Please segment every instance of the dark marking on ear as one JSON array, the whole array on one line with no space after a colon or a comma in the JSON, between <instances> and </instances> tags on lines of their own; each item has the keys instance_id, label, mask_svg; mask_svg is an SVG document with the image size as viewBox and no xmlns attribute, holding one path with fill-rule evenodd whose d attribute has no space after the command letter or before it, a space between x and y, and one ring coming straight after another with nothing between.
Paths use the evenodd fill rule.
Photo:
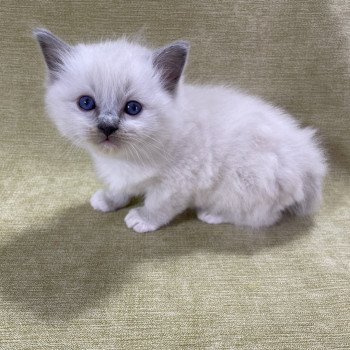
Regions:
<instances>
[{"instance_id":1,"label":"dark marking on ear","mask_svg":"<svg viewBox=\"0 0 350 350\"><path fill-rule=\"evenodd\" d=\"M36 28L33 32L40 45L45 60L50 73L50 77L54 77L62 70L63 62L63 56L71 51L71 46L66 43L57 37L46 29L40 28Z\"/></svg>"},{"instance_id":2,"label":"dark marking on ear","mask_svg":"<svg viewBox=\"0 0 350 350\"><path fill-rule=\"evenodd\" d=\"M177 41L172 43L165 47L159 49L154 52L153 57L153 65L156 69L160 71L161 77L162 82L164 87L168 92L173 93L175 92L178 82L182 74L186 61L190 45L188 41Z\"/></svg>"}]
</instances>

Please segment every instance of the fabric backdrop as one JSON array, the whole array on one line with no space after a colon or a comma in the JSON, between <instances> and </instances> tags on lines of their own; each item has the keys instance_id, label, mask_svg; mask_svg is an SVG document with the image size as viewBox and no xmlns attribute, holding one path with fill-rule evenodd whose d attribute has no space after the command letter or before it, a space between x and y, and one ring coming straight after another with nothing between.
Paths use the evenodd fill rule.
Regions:
<instances>
[{"instance_id":1,"label":"fabric backdrop","mask_svg":"<svg viewBox=\"0 0 350 350\"><path fill-rule=\"evenodd\" d=\"M350 4L348 0L317 0L133 1L13 1L1 0L0 8L0 349L58 349L328 349L350 349L350 140ZM317 126L328 154L330 169L325 186L325 200L321 211L313 218L305 219L288 217L276 226L257 233L227 225L212 226L199 222L192 212L186 212L168 226L154 233L138 234L126 228L123 221L128 209L106 214L93 211L88 204L90 195L102 185L96 181L88 156L61 138L46 117L43 102L44 63L38 46L31 36L31 29L38 25L47 27L69 42L90 41L116 37L123 34L140 34L155 47L180 38L191 40L192 46L186 76L188 81L217 82L237 85L284 108L305 124Z\"/></svg>"}]
</instances>

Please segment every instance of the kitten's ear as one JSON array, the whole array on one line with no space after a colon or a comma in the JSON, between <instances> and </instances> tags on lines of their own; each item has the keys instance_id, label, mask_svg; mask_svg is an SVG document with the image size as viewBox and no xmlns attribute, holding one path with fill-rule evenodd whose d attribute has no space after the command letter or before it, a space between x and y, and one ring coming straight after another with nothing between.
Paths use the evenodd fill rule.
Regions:
<instances>
[{"instance_id":1,"label":"kitten's ear","mask_svg":"<svg viewBox=\"0 0 350 350\"><path fill-rule=\"evenodd\" d=\"M177 41L172 43L165 47L161 48L157 50L153 53L153 65L156 69L160 71L161 78L163 86L168 92L173 93L175 92L177 85L183 71L190 46L189 42L185 41Z\"/></svg>"},{"instance_id":2,"label":"kitten's ear","mask_svg":"<svg viewBox=\"0 0 350 350\"><path fill-rule=\"evenodd\" d=\"M33 33L39 43L44 57L48 68L50 73L50 77L54 77L62 70L63 62L63 56L71 51L71 46L66 43L47 30L42 28L37 28L33 30Z\"/></svg>"}]
</instances>

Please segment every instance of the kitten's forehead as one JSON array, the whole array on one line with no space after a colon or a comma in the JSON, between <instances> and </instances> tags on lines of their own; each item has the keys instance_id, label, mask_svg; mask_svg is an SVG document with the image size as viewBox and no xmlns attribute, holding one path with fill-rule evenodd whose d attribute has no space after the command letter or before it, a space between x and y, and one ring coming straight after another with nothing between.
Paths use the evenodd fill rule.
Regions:
<instances>
[{"instance_id":1,"label":"kitten's forehead","mask_svg":"<svg viewBox=\"0 0 350 350\"><path fill-rule=\"evenodd\" d=\"M70 58L66 64L67 72L75 82L91 89L96 93L106 95L110 94L114 95L119 92L124 93L135 88L135 87L152 78L153 73L153 69L151 61L152 51L139 45L131 43L125 40L119 40L112 42L107 42L87 45L81 44L75 47L75 52Z\"/></svg>"},{"instance_id":2,"label":"kitten's forehead","mask_svg":"<svg viewBox=\"0 0 350 350\"><path fill-rule=\"evenodd\" d=\"M147 61L151 55L151 50L136 44L127 41L123 39L119 40L86 45L82 44L76 46L77 54L87 63L92 63L112 66L125 65L129 62L131 64L136 63L141 63Z\"/></svg>"}]
</instances>

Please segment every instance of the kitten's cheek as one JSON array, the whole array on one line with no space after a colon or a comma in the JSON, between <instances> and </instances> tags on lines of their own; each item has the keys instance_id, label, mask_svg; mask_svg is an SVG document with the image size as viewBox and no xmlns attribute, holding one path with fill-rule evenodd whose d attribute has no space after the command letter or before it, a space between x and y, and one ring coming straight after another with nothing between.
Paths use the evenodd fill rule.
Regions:
<instances>
[{"instance_id":1,"label":"kitten's cheek","mask_svg":"<svg viewBox=\"0 0 350 350\"><path fill-rule=\"evenodd\" d=\"M98 131L96 127L90 127L86 129L84 133L84 136L87 142L96 144L100 143L104 139L100 132Z\"/></svg>"},{"instance_id":2,"label":"kitten's cheek","mask_svg":"<svg viewBox=\"0 0 350 350\"><path fill-rule=\"evenodd\" d=\"M79 147L84 147L86 144L87 143L83 138L74 136L71 135L70 139L73 144Z\"/></svg>"}]
</instances>

